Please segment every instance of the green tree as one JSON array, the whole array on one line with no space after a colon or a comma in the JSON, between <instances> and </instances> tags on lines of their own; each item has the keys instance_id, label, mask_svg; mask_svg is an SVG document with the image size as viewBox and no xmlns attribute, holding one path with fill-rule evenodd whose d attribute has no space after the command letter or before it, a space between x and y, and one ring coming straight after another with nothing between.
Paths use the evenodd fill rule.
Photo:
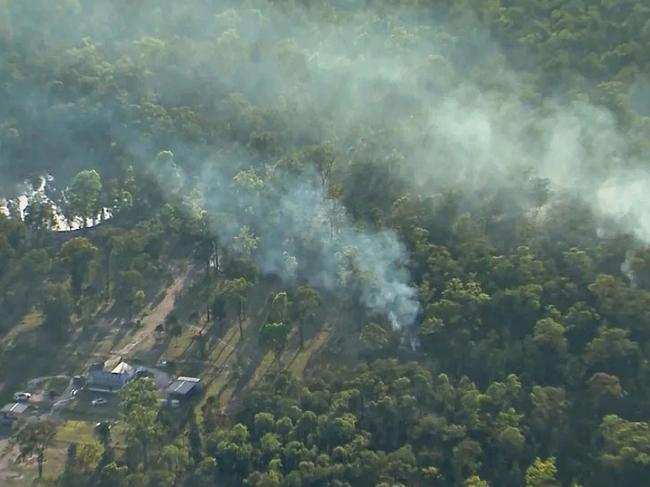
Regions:
<instances>
[{"instance_id":1,"label":"green tree","mask_svg":"<svg viewBox=\"0 0 650 487\"><path fill-rule=\"evenodd\" d=\"M82 218L82 226L86 227L89 219L94 219L100 211L99 204L102 188L101 178L98 172L94 170L85 170L78 173L73 180L71 185L67 192L68 201L73 215Z\"/></svg>"},{"instance_id":2,"label":"green tree","mask_svg":"<svg viewBox=\"0 0 650 487\"><path fill-rule=\"evenodd\" d=\"M120 413L126 426L126 435L128 443L134 443L139 447L142 457L143 470L148 470L150 448L154 445L159 433L160 426L157 421L159 408L158 399L158 392L155 382L148 378L131 381L120 391Z\"/></svg>"},{"instance_id":3,"label":"green tree","mask_svg":"<svg viewBox=\"0 0 650 487\"><path fill-rule=\"evenodd\" d=\"M132 321L135 311L137 310L136 301L139 300L141 305L144 298L142 295L138 296L139 291L141 291L141 287L144 283L144 276L138 271L134 269L131 269L120 273L115 296L127 305L128 315L128 319Z\"/></svg>"},{"instance_id":4,"label":"green tree","mask_svg":"<svg viewBox=\"0 0 650 487\"><path fill-rule=\"evenodd\" d=\"M606 415L602 420L599 431L604 443L603 447L600 453L600 460L606 468L616 470L619 474L626 472L634 474L632 478L636 477L641 478L650 471L648 467L650 463L650 422L642 421L628 421L616 415Z\"/></svg>"},{"instance_id":5,"label":"green tree","mask_svg":"<svg viewBox=\"0 0 650 487\"><path fill-rule=\"evenodd\" d=\"M245 310L246 296L248 291L252 285L249 281L242 277L237 279L225 280L222 284L222 292L234 300L236 300L239 306L239 318L240 340L243 339L243 322L245 318Z\"/></svg>"},{"instance_id":6,"label":"green tree","mask_svg":"<svg viewBox=\"0 0 650 487\"><path fill-rule=\"evenodd\" d=\"M69 326L71 317L74 307L74 303L71 295L66 286L61 284L49 284L46 288L43 303L43 312L45 319L44 323L48 330L56 336L60 338L64 336Z\"/></svg>"},{"instance_id":7,"label":"green tree","mask_svg":"<svg viewBox=\"0 0 650 487\"><path fill-rule=\"evenodd\" d=\"M45 461L45 453L55 437L57 432L55 423L49 421L38 420L26 423L23 427L19 429L14 439L19 449L19 455L17 461L23 461L30 457L35 456L36 458L38 473L38 480L41 481L43 474L43 465Z\"/></svg>"},{"instance_id":8,"label":"green tree","mask_svg":"<svg viewBox=\"0 0 650 487\"><path fill-rule=\"evenodd\" d=\"M297 288L295 295L294 305L296 318L298 325L299 339L300 347L304 349L304 328L306 322L313 322L317 315L322 301L320 293L314 288L306 286L302 286Z\"/></svg>"},{"instance_id":9,"label":"green tree","mask_svg":"<svg viewBox=\"0 0 650 487\"><path fill-rule=\"evenodd\" d=\"M526 469L525 482L526 487L558 487L561 485L556 477L557 471L555 464L555 458L551 457L544 460L536 458L533 464Z\"/></svg>"},{"instance_id":10,"label":"green tree","mask_svg":"<svg viewBox=\"0 0 650 487\"><path fill-rule=\"evenodd\" d=\"M68 241L61 247L60 256L69 269L71 280L71 289L74 299L78 302L83 293L83 287L88 277L92 264L94 258L97 252L97 248L85 237L77 237Z\"/></svg>"},{"instance_id":11,"label":"green tree","mask_svg":"<svg viewBox=\"0 0 650 487\"><path fill-rule=\"evenodd\" d=\"M28 203L24 211L24 217L25 223L31 227L37 234L41 234L52 229L56 223L56 217L52 202L47 199L43 193L38 191L29 197Z\"/></svg>"},{"instance_id":12,"label":"green tree","mask_svg":"<svg viewBox=\"0 0 650 487\"><path fill-rule=\"evenodd\" d=\"M487 481L483 480L479 477L479 476L475 475L466 479L464 483L464 487L490 487L490 485Z\"/></svg>"},{"instance_id":13,"label":"green tree","mask_svg":"<svg viewBox=\"0 0 650 487\"><path fill-rule=\"evenodd\" d=\"M284 323L266 323L260 328L259 341L261 345L265 350L269 350L273 352L275 361L278 361L280 356L286 347L289 331L289 327Z\"/></svg>"}]
</instances>

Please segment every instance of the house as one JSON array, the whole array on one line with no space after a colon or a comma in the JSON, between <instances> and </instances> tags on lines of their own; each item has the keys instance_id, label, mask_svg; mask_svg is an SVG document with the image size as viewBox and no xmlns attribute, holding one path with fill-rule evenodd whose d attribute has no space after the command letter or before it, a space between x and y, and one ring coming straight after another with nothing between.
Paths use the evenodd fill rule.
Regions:
<instances>
[{"instance_id":1,"label":"house","mask_svg":"<svg viewBox=\"0 0 650 487\"><path fill-rule=\"evenodd\" d=\"M135 376L135 368L122 360L111 370L104 369L103 364L96 364L90 369L89 374L87 389L96 392L117 392L129 381Z\"/></svg>"},{"instance_id":2,"label":"house","mask_svg":"<svg viewBox=\"0 0 650 487\"><path fill-rule=\"evenodd\" d=\"M29 408L29 404L16 402L17 403L10 403L4 406L0 411L0 425L5 426L11 427L14 421L21 415Z\"/></svg>"},{"instance_id":3,"label":"house","mask_svg":"<svg viewBox=\"0 0 650 487\"><path fill-rule=\"evenodd\" d=\"M180 376L168 386L165 391L170 399L186 399L199 392L201 388L200 379L198 378Z\"/></svg>"}]
</instances>

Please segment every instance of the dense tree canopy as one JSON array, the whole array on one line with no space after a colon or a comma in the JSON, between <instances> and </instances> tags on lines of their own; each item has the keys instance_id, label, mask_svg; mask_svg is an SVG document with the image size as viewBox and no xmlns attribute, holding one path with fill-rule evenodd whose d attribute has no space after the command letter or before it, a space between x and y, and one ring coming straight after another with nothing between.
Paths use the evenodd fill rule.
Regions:
<instances>
[{"instance_id":1,"label":"dense tree canopy","mask_svg":"<svg viewBox=\"0 0 650 487\"><path fill-rule=\"evenodd\" d=\"M110 428L98 431L98 442L71 447L63 474L51 485L71 486L466 486L637 486L650 479L650 243L647 202L650 129L650 7L640 0L562 1L249 1L0 0L0 372L10 366L10 352L22 353L10 330L26 316L41 316L47 343L57 347L89 341L100 321L137 323L160 299L180 267L189 270L170 312L156 324L158 346L168 338L200 354L180 362L180 372L201 374L209 388L180 409L161 407L155 382L141 378L130 382L119 397L125 448L113 448ZM21 426L16 438L23 458L35 456L40 468L56 429L44 421ZM213 365L225 356L235 358L225 367Z\"/></svg>"}]
</instances>

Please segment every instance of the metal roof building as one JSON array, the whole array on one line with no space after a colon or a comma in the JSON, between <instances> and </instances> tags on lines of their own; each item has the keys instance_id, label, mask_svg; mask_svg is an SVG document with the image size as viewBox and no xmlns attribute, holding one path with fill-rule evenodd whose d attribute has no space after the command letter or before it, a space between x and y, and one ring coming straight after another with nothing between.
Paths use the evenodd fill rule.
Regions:
<instances>
[{"instance_id":1,"label":"metal roof building","mask_svg":"<svg viewBox=\"0 0 650 487\"><path fill-rule=\"evenodd\" d=\"M166 388L166 393L171 396L186 398L200 390L200 379L198 378L180 376Z\"/></svg>"},{"instance_id":2,"label":"metal roof building","mask_svg":"<svg viewBox=\"0 0 650 487\"><path fill-rule=\"evenodd\" d=\"M120 362L112 371L106 370L96 366L92 367L89 373L89 379L87 389L91 391L102 392L116 392L122 388L126 383L134 377L135 368L125 362Z\"/></svg>"},{"instance_id":3,"label":"metal roof building","mask_svg":"<svg viewBox=\"0 0 650 487\"><path fill-rule=\"evenodd\" d=\"M25 403L21 403L15 402L17 403L10 403L5 405L0 411L1 414L5 416L14 416L22 414L28 409L29 405Z\"/></svg>"}]
</instances>

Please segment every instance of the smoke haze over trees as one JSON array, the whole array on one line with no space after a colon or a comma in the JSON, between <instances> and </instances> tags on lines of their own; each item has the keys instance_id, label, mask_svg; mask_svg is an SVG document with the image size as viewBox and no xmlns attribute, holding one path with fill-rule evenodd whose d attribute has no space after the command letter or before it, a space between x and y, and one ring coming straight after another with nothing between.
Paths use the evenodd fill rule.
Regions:
<instances>
[{"instance_id":1,"label":"smoke haze over trees","mask_svg":"<svg viewBox=\"0 0 650 487\"><path fill-rule=\"evenodd\" d=\"M104 304L132 319L171 273L169 261L191 259L204 276L192 291L216 337L234 316L245 353L262 343L276 355L277 369L222 426L192 420L193 454L190 460L172 427L156 426L165 448L153 444L144 464L105 454L91 472L72 466L59 485L77 478L118 486L148 468L188 485L475 485L636 485L648 471L650 305L650 8L640 1L336 1L332 2L189 0L94 1L0 0L0 197L6 202L0 215L0 327L4 333L32 309L42 310L51 334L62 344ZM303 382L282 369L282 355L333 322L339 340ZM270 289L285 292L283 313L259 328L282 331L280 340L261 339L243 325L263 314L256 296ZM51 236L59 218L80 231ZM253 373L243 362L238 391Z\"/></svg>"}]
</instances>

